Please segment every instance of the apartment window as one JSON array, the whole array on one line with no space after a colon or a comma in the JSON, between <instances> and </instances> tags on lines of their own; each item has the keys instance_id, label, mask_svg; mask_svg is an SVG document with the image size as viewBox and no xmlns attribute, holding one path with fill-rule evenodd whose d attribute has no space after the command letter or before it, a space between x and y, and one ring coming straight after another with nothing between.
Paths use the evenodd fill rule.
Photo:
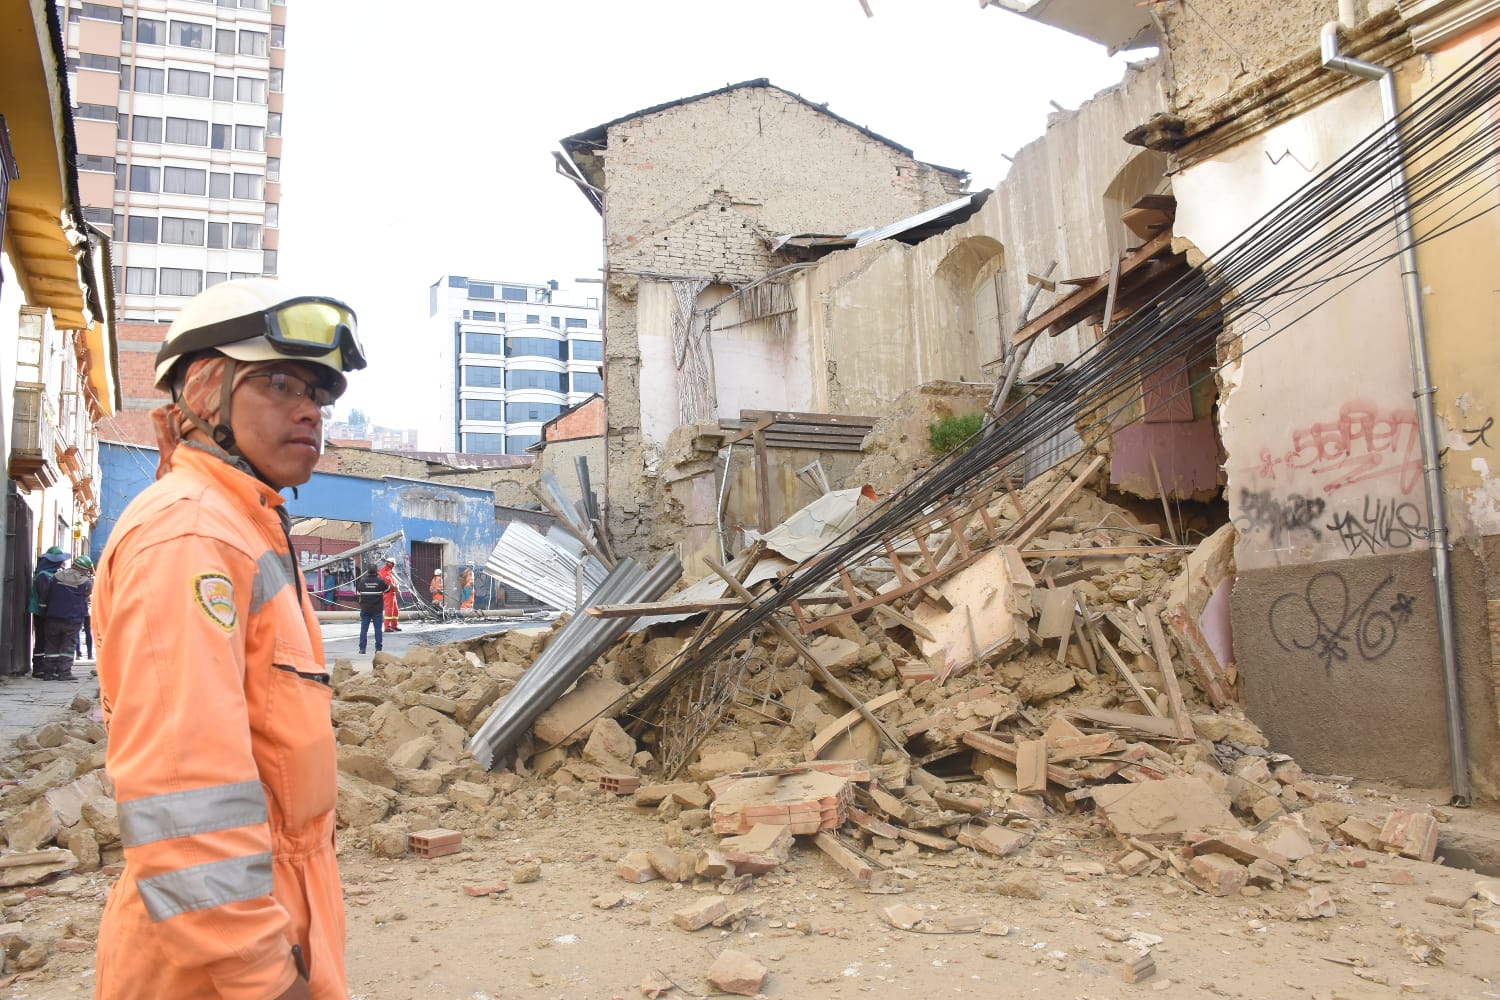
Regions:
<instances>
[{"instance_id":1,"label":"apartment window","mask_svg":"<svg viewBox=\"0 0 1500 1000\"><path fill-rule=\"evenodd\" d=\"M227 249L228 239L228 223L209 222L207 229L207 247L214 249ZM233 276L237 279L246 275L236 274Z\"/></svg>"},{"instance_id":2,"label":"apartment window","mask_svg":"<svg viewBox=\"0 0 1500 1000\"><path fill-rule=\"evenodd\" d=\"M268 113L266 130L268 135L272 137L279 137L282 133L282 114L278 112Z\"/></svg>"},{"instance_id":3,"label":"apartment window","mask_svg":"<svg viewBox=\"0 0 1500 1000\"><path fill-rule=\"evenodd\" d=\"M117 139L122 141L129 138L129 115L120 112L117 122Z\"/></svg>"},{"instance_id":4,"label":"apartment window","mask_svg":"<svg viewBox=\"0 0 1500 1000\"><path fill-rule=\"evenodd\" d=\"M134 165L130 167L129 189L136 192L157 193L160 189L160 173L159 168L149 166Z\"/></svg>"},{"instance_id":5,"label":"apartment window","mask_svg":"<svg viewBox=\"0 0 1500 1000\"><path fill-rule=\"evenodd\" d=\"M536 314L528 314L525 320L528 325L540 325L540 316Z\"/></svg>"},{"instance_id":6,"label":"apartment window","mask_svg":"<svg viewBox=\"0 0 1500 1000\"><path fill-rule=\"evenodd\" d=\"M265 131L264 127L246 125L235 125L234 148L238 150L255 151L264 151L264 146Z\"/></svg>"},{"instance_id":7,"label":"apartment window","mask_svg":"<svg viewBox=\"0 0 1500 1000\"><path fill-rule=\"evenodd\" d=\"M510 370L505 373L505 388L510 389L539 389L560 392L566 392L565 376L559 373L519 370Z\"/></svg>"},{"instance_id":8,"label":"apartment window","mask_svg":"<svg viewBox=\"0 0 1500 1000\"><path fill-rule=\"evenodd\" d=\"M528 297L526 289L512 286L502 286L500 298L505 301L513 301L524 302L528 301Z\"/></svg>"},{"instance_id":9,"label":"apartment window","mask_svg":"<svg viewBox=\"0 0 1500 1000\"><path fill-rule=\"evenodd\" d=\"M463 434L464 442L464 452L471 454L503 454L504 435L490 432L467 432Z\"/></svg>"},{"instance_id":10,"label":"apartment window","mask_svg":"<svg viewBox=\"0 0 1500 1000\"><path fill-rule=\"evenodd\" d=\"M245 272L231 272L230 276L232 280L241 280L255 278L260 276L253 273Z\"/></svg>"},{"instance_id":11,"label":"apartment window","mask_svg":"<svg viewBox=\"0 0 1500 1000\"><path fill-rule=\"evenodd\" d=\"M519 402L506 404L506 422L546 421L558 416L562 410L562 405L554 403Z\"/></svg>"},{"instance_id":12,"label":"apartment window","mask_svg":"<svg viewBox=\"0 0 1500 1000\"><path fill-rule=\"evenodd\" d=\"M109 72L120 72L120 61L118 57L84 52L79 55L79 68Z\"/></svg>"},{"instance_id":13,"label":"apartment window","mask_svg":"<svg viewBox=\"0 0 1500 1000\"><path fill-rule=\"evenodd\" d=\"M268 84L270 92L275 93L282 93L284 81L284 68L273 67L269 69Z\"/></svg>"},{"instance_id":14,"label":"apartment window","mask_svg":"<svg viewBox=\"0 0 1500 1000\"><path fill-rule=\"evenodd\" d=\"M161 143L163 138L163 119L137 116L131 122L131 137L133 141L149 143Z\"/></svg>"},{"instance_id":15,"label":"apartment window","mask_svg":"<svg viewBox=\"0 0 1500 1000\"><path fill-rule=\"evenodd\" d=\"M128 217L126 228L126 241L134 243L158 243L158 221L155 217L132 215Z\"/></svg>"},{"instance_id":16,"label":"apartment window","mask_svg":"<svg viewBox=\"0 0 1500 1000\"><path fill-rule=\"evenodd\" d=\"M550 325L555 329L561 329L561 318L557 316L552 316L550 319Z\"/></svg>"},{"instance_id":17,"label":"apartment window","mask_svg":"<svg viewBox=\"0 0 1500 1000\"><path fill-rule=\"evenodd\" d=\"M174 68L167 71L167 93L186 96L208 98L211 91L211 73Z\"/></svg>"},{"instance_id":18,"label":"apartment window","mask_svg":"<svg viewBox=\"0 0 1500 1000\"><path fill-rule=\"evenodd\" d=\"M168 166L163 168L163 179L162 190L167 193L202 195L206 194L206 171L202 169Z\"/></svg>"},{"instance_id":19,"label":"apartment window","mask_svg":"<svg viewBox=\"0 0 1500 1000\"><path fill-rule=\"evenodd\" d=\"M165 44L167 29L166 21L146 18L136 18L136 43L158 45Z\"/></svg>"},{"instance_id":20,"label":"apartment window","mask_svg":"<svg viewBox=\"0 0 1500 1000\"><path fill-rule=\"evenodd\" d=\"M214 123L211 127L211 135L210 144L212 149L225 150L231 148L232 127L227 124Z\"/></svg>"},{"instance_id":21,"label":"apartment window","mask_svg":"<svg viewBox=\"0 0 1500 1000\"><path fill-rule=\"evenodd\" d=\"M466 332L464 336L465 352L473 354L483 354L500 356L503 352L503 340L501 335L492 333Z\"/></svg>"},{"instance_id":22,"label":"apartment window","mask_svg":"<svg viewBox=\"0 0 1500 1000\"><path fill-rule=\"evenodd\" d=\"M502 405L499 400L469 399L464 401L465 406L464 417L469 420L479 420L498 421L502 419Z\"/></svg>"},{"instance_id":23,"label":"apartment window","mask_svg":"<svg viewBox=\"0 0 1500 1000\"><path fill-rule=\"evenodd\" d=\"M214 198L231 198L231 174L211 171L209 178L209 197Z\"/></svg>"},{"instance_id":24,"label":"apartment window","mask_svg":"<svg viewBox=\"0 0 1500 1000\"><path fill-rule=\"evenodd\" d=\"M213 41L213 26L183 21L171 20L169 32L169 44L184 47L207 50L211 50Z\"/></svg>"},{"instance_id":25,"label":"apartment window","mask_svg":"<svg viewBox=\"0 0 1500 1000\"><path fill-rule=\"evenodd\" d=\"M260 174L236 172L233 176L233 192L232 197L239 199L258 200L262 199L264 194L263 179Z\"/></svg>"},{"instance_id":26,"label":"apartment window","mask_svg":"<svg viewBox=\"0 0 1500 1000\"><path fill-rule=\"evenodd\" d=\"M212 287L228 280L228 276L226 272L216 272L210 271L205 273L205 288Z\"/></svg>"},{"instance_id":27,"label":"apartment window","mask_svg":"<svg viewBox=\"0 0 1500 1000\"><path fill-rule=\"evenodd\" d=\"M231 247L238 249L259 249L261 245L261 226L257 224L234 222L231 226Z\"/></svg>"},{"instance_id":28,"label":"apartment window","mask_svg":"<svg viewBox=\"0 0 1500 1000\"><path fill-rule=\"evenodd\" d=\"M160 271L160 295L192 296L200 292L203 286L202 271L164 267Z\"/></svg>"},{"instance_id":29,"label":"apartment window","mask_svg":"<svg viewBox=\"0 0 1500 1000\"><path fill-rule=\"evenodd\" d=\"M121 40L128 43L134 36L134 19L130 16L122 16L121 19L122 28L121 33ZM70 11L70 21L73 20L73 15L75 12ZM117 280L116 285L120 285Z\"/></svg>"},{"instance_id":30,"label":"apartment window","mask_svg":"<svg viewBox=\"0 0 1500 1000\"><path fill-rule=\"evenodd\" d=\"M270 182L280 182L280 157L268 157L266 161L266 179Z\"/></svg>"},{"instance_id":31,"label":"apartment window","mask_svg":"<svg viewBox=\"0 0 1500 1000\"><path fill-rule=\"evenodd\" d=\"M266 227L274 229L279 227L279 205L276 203L267 203L265 207L266 212L265 223Z\"/></svg>"},{"instance_id":32,"label":"apartment window","mask_svg":"<svg viewBox=\"0 0 1500 1000\"><path fill-rule=\"evenodd\" d=\"M527 449L541 440L539 435L508 435L506 445L505 454L518 456L527 454Z\"/></svg>"},{"instance_id":33,"label":"apartment window","mask_svg":"<svg viewBox=\"0 0 1500 1000\"><path fill-rule=\"evenodd\" d=\"M492 322L496 321L496 314L492 311L483 311L477 310L473 312L473 319L477 321Z\"/></svg>"},{"instance_id":34,"label":"apartment window","mask_svg":"<svg viewBox=\"0 0 1500 1000\"><path fill-rule=\"evenodd\" d=\"M200 219L169 217L164 216L161 221L161 242L167 244L203 246L205 242L205 221Z\"/></svg>"},{"instance_id":35,"label":"apartment window","mask_svg":"<svg viewBox=\"0 0 1500 1000\"><path fill-rule=\"evenodd\" d=\"M117 162L115 166L115 181L114 188L118 191L122 191L126 189L126 165L122 163Z\"/></svg>"},{"instance_id":36,"label":"apartment window","mask_svg":"<svg viewBox=\"0 0 1500 1000\"><path fill-rule=\"evenodd\" d=\"M575 393L603 393L603 385L602 376L597 373L573 373L571 391Z\"/></svg>"},{"instance_id":37,"label":"apartment window","mask_svg":"<svg viewBox=\"0 0 1500 1000\"><path fill-rule=\"evenodd\" d=\"M217 29L215 33L215 53L220 54L231 55L235 54L237 46L236 34L234 30Z\"/></svg>"},{"instance_id":38,"label":"apartment window","mask_svg":"<svg viewBox=\"0 0 1500 1000\"><path fill-rule=\"evenodd\" d=\"M266 104L266 80L250 77L237 77L237 85L236 100L240 102Z\"/></svg>"},{"instance_id":39,"label":"apartment window","mask_svg":"<svg viewBox=\"0 0 1500 1000\"><path fill-rule=\"evenodd\" d=\"M269 0L239 0L239 7L241 8L265 11L269 10Z\"/></svg>"},{"instance_id":40,"label":"apartment window","mask_svg":"<svg viewBox=\"0 0 1500 1000\"><path fill-rule=\"evenodd\" d=\"M587 320L583 318L571 317L567 317L564 324L567 329L580 329L587 328L588 324Z\"/></svg>"},{"instance_id":41,"label":"apartment window","mask_svg":"<svg viewBox=\"0 0 1500 1000\"><path fill-rule=\"evenodd\" d=\"M465 276L451 275L448 278L448 286L455 288L466 288L468 285L468 280Z\"/></svg>"},{"instance_id":42,"label":"apartment window","mask_svg":"<svg viewBox=\"0 0 1500 1000\"><path fill-rule=\"evenodd\" d=\"M483 366L463 366L463 377L464 385L479 388L501 388L504 373L502 368Z\"/></svg>"},{"instance_id":43,"label":"apartment window","mask_svg":"<svg viewBox=\"0 0 1500 1000\"><path fill-rule=\"evenodd\" d=\"M93 154L79 154L77 158L78 170L109 173L116 171L115 160L111 157Z\"/></svg>"},{"instance_id":44,"label":"apartment window","mask_svg":"<svg viewBox=\"0 0 1500 1000\"><path fill-rule=\"evenodd\" d=\"M267 36L264 32L260 32L241 29L238 33L238 54L258 56L267 56Z\"/></svg>"},{"instance_id":45,"label":"apartment window","mask_svg":"<svg viewBox=\"0 0 1500 1000\"><path fill-rule=\"evenodd\" d=\"M168 117L165 122L165 139L166 143L209 146L209 125L208 121Z\"/></svg>"},{"instance_id":46,"label":"apartment window","mask_svg":"<svg viewBox=\"0 0 1500 1000\"><path fill-rule=\"evenodd\" d=\"M468 286L468 293L470 298L491 299L495 299L495 286L490 283L469 281Z\"/></svg>"},{"instance_id":47,"label":"apartment window","mask_svg":"<svg viewBox=\"0 0 1500 1000\"><path fill-rule=\"evenodd\" d=\"M234 78L215 76L213 80L212 99L217 102L233 102L235 85Z\"/></svg>"},{"instance_id":48,"label":"apartment window","mask_svg":"<svg viewBox=\"0 0 1500 1000\"><path fill-rule=\"evenodd\" d=\"M83 216L86 221L98 225L117 226L114 220L114 216L109 208L85 206L83 210Z\"/></svg>"},{"instance_id":49,"label":"apartment window","mask_svg":"<svg viewBox=\"0 0 1500 1000\"><path fill-rule=\"evenodd\" d=\"M139 93L163 93L165 88L165 70L158 68L136 66L133 73L134 79L133 89Z\"/></svg>"},{"instance_id":50,"label":"apartment window","mask_svg":"<svg viewBox=\"0 0 1500 1000\"><path fill-rule=\"evenodd\" d=\"M527 356L534 356L565 361L566 355L566 346L564 342L547 338L535 337L513 337L507 338L506 353L508 357Z\"/></svg>"},{"instance_id":51,"label":"apartment window","mask_svg":"<svg viewBox=\"0 0 1500 1000\"><path fill-rule=\"evenodd\" d=\"M119 213L113 213L111 221L114 232L118 233L121 232L124 226L124 216Z\"/></svg>"},{"instance_id":52,"label":"apartment window","mask_svg":"<svg viewBox=\"0 0 1500 1000\"><path fill-rule=\"evenodd\" d=\"M576 340L570 344L572 360L591 361L602 361L602 342L594 341Z\"/></svg>"},{"instance_id":53,"label":"apartment window","mask_svg":"<svg viewBox=\"0 0 1500 1000\"><path fill-rule=\"evenodd\" d=\"M283 25L272 25L270 32L270 47L278 49L284 48L284 33L285 29Z\"/></svg>"},{"instance_id":54,"label":"apartment window","mask_svg":"<svg viewBox=\"0 0 1500 1000\"><path fill-rule=\"evenodd\" d=\"M156 288L156 273L153 268L127 267L125 271L125 290L127 294L154 295Z\"/></svg>"},{"instance_id":55,"label":"apartment window","mask_svg":"<svg viewBox=\"0 0 1500 1000\"><path fill-rule=\"evenodd\" d=\"M265 250L263 253L263 260L262 271L263 275L273 276L277 274L277 252L274 250Z\"/></svg>"},{"instance_id":56,"label":"apartment window","mask_svg":"<svg viewBox=\"0 0 1500 1000\"><path fill-rule=\"evenodd\" d=\"M81 17L95 19L119 22L123 16L120 8L97 3L83 2L81 6Z\"/></svg>"}]
</instances>

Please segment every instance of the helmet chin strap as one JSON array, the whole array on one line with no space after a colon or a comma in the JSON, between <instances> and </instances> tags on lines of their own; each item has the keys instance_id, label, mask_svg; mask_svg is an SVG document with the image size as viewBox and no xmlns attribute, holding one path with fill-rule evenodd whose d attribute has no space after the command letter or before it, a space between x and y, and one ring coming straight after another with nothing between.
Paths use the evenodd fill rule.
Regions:
<instances>
[{"instance_id":1,"label":"helmet chin strap","mask_svg":"<svg viewBox=\"0 0 1500 1000\"><path fill-rule=\"evenodd\" d=\"M200 416L183 405L177 408L198 430L203 432L222 451L256 478L274 488L265 475L261 473L237 447L234 434L231 427L232 401L235 375L239 364L235 359L224 355L225 363L216 423L211 427Z\"/></svg>"}]
</instances>

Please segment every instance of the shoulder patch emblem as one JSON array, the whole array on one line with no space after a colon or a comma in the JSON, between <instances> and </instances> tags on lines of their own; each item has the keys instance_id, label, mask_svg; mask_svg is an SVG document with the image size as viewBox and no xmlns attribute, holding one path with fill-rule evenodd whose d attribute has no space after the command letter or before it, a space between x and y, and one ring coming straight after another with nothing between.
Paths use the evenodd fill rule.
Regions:
<instances>
[{"instance_id":1,"label":"shoulder patch emblem","mask_svg":"<svg viewBox=\"0 0 1500 1000\"><path fill-rule=\"evenodd\" d=\"M233 585L226 575L219 573L201 573L193 579L193 592L199 607L213 622L226 632L232 632L237 624L237 610L235 605Z\"/></svg>"}]
</instances>

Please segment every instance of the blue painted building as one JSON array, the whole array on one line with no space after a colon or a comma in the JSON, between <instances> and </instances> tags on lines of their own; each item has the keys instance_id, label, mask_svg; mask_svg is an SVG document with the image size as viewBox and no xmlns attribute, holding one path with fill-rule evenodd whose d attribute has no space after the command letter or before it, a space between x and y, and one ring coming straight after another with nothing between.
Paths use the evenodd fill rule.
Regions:
<instances>
[{"instance_id":1,"label":"blue painted building","mask_svg":"<svg viewBox=\"0 0 1500 1000\"><path fill-rule=\"evenodd\" d=\"M488 603L490 581L481 570L504 528L495 519L494 495L490 489L391 476L376 478L315 472L311 480L286 501L292 519L318 518L361 523L361 542L402 531L405 535L398 561L424 599L433 570L441 567L449 583L447 603L457 606L457 574L465 566L474 568L480 607ZM92 539L92 556L97 559L126 505L155 479L157 449L101 441L100 448L101 514Z\"/></svg>"}]
</instances>

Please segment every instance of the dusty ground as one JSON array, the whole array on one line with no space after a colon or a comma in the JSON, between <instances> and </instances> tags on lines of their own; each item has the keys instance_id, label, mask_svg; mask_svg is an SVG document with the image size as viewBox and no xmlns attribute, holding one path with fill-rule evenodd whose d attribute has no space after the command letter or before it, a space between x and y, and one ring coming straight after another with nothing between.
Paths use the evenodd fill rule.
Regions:
<instances>
[{"instance_id":1,"label":"dusty ground","mask_svg":"<svg viewBox=\"0 0 1500 1000\"><path fill-rule=\"evenodd\" d=\"M1339 909L1334 917L1300 921L1291 915L1306 893L1293 888L1221 899L1203 896L1175 877L1071 874L1078 862L1108 862L1117 847L1087 820L1070 821L1015 859L992 860L971 854L925 855L908 866L917 876L910 888L890 893L863 893L815 849L800 844L790 864L730 901L753 903L754 911L740 926L687 933L672 925L671 915L711 887L624 882L614 874L614 860L626 851L660 844L668 827L624 798L530 784L531 815L507 823L496 841L469 840L473 851L436 860L383 861L350 844L342 852L350 926L348 954L351 996L369 998L639 998L643 979L655 973L681 986L672 996L708 995L707 969L721 949L735 948L765 963L772 972L763 992L770 997L987 995L1092 998L1168 996L1363 998L1421 992L1434 997L1500 998L1500 942L1450 906L1425 901L1431 895L1472 889L1476 874L1347 848L1325 858L1307 884L1327 887ZM37 937L64 938L44 969L20 975L0 996L46 999L91 994L92 937L111 877L96 874L68 877L4 899L6 921L21 921ZM1123 983L1121 959L1140 950L1128 937L1153 946L1158 973L1139 985ZM881 910L902 903L930 912L934 932L899 931L882 920ZM1496 829L1496 812L1441 809L1445 834ZM1393 790L1362 784L1348 793L1358 815L1388 812ZM1005 875L1034 871L1042 899L1012 898L993 891ZM985 922L979 930L945 931L944 919L971 916ZM1436 944L1441 964L1421 965L1409 955ZM471 897L463 887L506 884L499 895ZM541 865L536 881L516 881L533 860Z\"/></svg>"}]
</instances>

